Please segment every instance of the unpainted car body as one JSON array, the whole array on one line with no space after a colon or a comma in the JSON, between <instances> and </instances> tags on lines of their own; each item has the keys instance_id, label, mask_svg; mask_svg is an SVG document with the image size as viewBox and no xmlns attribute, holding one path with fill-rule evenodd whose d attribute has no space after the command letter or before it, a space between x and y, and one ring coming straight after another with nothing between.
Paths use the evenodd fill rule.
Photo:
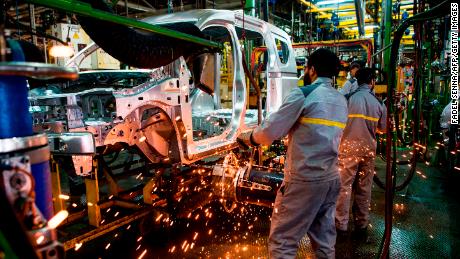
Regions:
<instances>
[{"instance_id":1,"label":"unpainted car body","mask_svg":"<svg viewBox=\"0 0 460 259\"><path fill-rule=\"evenodd\" d=\"M230 37L233 78L232 83L232 99L231 109L222 109L220 102L220 70L222 58L221 53L203 53L186 61L181 57L168 65L151 70L93 71L81 72L80 82L60 86L58 90L33 91L30 99L35 131L50 133L50 141L55 152L65 153L75 143L83 143L82 136L70 135L74 133L90 132L94 140L94 144L98 152L108 152L128 146L135 146L153 163L161 162L190 164L208 157L222 153L236 147L236 138L240 132L257 126L256 110L247 110L248 87L243 69L242 56L241 35L257 34L261 36L268 52L264 78L266 87L265 116L278 109L287 93L297 85L296 66L289 36L283 31L268 23L253 17L243 15L242 11L204 10L203 9L148 18L143 21L153 24L191 23L216 41L223 40L221 35L225 34ZM69 66L76 66L98 47L94 44L89 46L69 62ZM282 42L284 53L280 54L278 42ZM204 131L205 136L196 137ZM80 169L80 174L85 174L85 170ZM69 143L69 133L73 144Z\"/></svg>"}]
</instances>

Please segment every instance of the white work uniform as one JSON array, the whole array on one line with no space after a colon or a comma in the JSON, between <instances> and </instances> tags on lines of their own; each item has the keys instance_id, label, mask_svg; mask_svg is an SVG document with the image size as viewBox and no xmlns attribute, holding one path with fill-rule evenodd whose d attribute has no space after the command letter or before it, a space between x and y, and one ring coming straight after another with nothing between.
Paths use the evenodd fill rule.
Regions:
<instances>
[{"instance_id":1,"label":"white work uniform","mask_svg":"<svg viewBox=\"0 0 460 259\"><path fill-rule=\"evenodd\" d=\"M451 123L451 114L452 100L443 110L440 117L440 125L442 129L449 129L449 127Z\"/></svg>"},{"instance_id":2,"label":"white work uniform","mask_svg":"<svg viewBox=\"0 0 460 259\"><path fill-rule=\"evenodd\" d=\"M376 149L376 129L384 131L386 126L386 108L373 94L368 84L362 84L353 95L351 95L348 101L348 122L343 134L342 140L340 146L339 165L342 185L337 203L336 220L336 225L337 229L344 231L348 228L350 204L353 184L357 178L354 201L355 212L355 227L361 229L367 227L369 220L369 209L371 197L371 189L373 176L375 167L374 165Z\"/></svg>"},{"instance_id":3,"label":"white work uniform","mask_svg":"<svg viewBox=\"0 0 460 259\"><path fill-rule=\"evenodd\" d=\"M295 258L299 242L305 234L309 236L317 258L334 258L336 233L334 223L335 205L340 186L340 181L338 171L338 147L347 119L347 106L345 98L333 88L331 78L320 77L308 87L318 86L305 98L300 88L293 89L285 99L279 110L270 115L263 124L255 129L252 136L255 142L264 145L269 145L275 140L288 135L288 144L284 180L275 200L269 239L269 250L270 258Z\"/></svg>"},{"instance_id":4,"label":"white work uniform","mask_svg":"<svg viewBox=\"0 0 460 259\"><path fill-rule=\"evenodd\" d=\"M339 92L345 96L345 95L350 94L354 92L358 89L358 84L356 79L354 78L352 78L347 80L342 88L338 90Z\"/></svg>"}]
</instances>

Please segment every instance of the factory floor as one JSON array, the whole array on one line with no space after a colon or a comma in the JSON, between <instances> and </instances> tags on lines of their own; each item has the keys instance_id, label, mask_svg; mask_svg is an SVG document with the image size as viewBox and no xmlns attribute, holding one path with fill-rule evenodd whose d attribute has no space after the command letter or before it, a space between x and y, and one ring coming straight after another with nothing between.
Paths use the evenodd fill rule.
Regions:
<instances>
[{"instance_id":1,"label":"factory floor","mask_svg":"<svg viewBox=\"0 0 460 259\"><path fill-rule=\"evenodd\" d=\"M105 236L82 246L78 251L69 250L66 258L229 258L268 258L267 239L269 231L271 210L255 206L239 206L229 213L225 211L221 205L216 203L206 206L190 215L190 219L175 221L171 228L154 231L148 235L141 234L136 223L120 228ZM390 254L390 258L460 258L460 176L460 171L448 172L419 163L416 174L407 188L397 193L394 202L394 222ZM375 258L378 251L384 228L384 191L374 184L371 208L371 222L367 240L357 239L352 233L347 237L340 239L336 246L336 258ZM298 258L314 258L308 238L303 238L298 253ZM377 171L382 180L385 169L384 161L377 159ZM400 175L404 175L405 169L402 167Z\"/></svg>"}]
</instances>

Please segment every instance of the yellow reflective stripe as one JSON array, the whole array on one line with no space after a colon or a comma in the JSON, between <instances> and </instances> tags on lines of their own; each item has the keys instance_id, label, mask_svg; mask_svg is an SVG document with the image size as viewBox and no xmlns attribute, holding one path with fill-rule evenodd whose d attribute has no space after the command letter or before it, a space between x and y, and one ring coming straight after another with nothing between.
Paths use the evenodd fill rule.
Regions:
<instances>
[{"instance_id":1,"label":"yellow reflective stripe","mask_svg":"<svg viewBox=\"0 0 460 259\"><path fill-rule=\"evenodd\" d=\"M303 124L315 124L327 126L332 126L342 128L342 129L345 128L346 124L344 123L339 122L330 120L316 118L312 118L304 117L300 119L300 122Z\"/></svg>"},{"instance_id":2,"label":"yellow reflective stripe","mask_svg":"<svg viewBox=\"0 0 460 259\"><path fill-rule=\"evenodd\" d=\"M379 118L372 117L368 116L366 116L363 114L350 114L349 113L348 118L360 118L371 121L378 122Z\"/></svg>"}]
</instances>

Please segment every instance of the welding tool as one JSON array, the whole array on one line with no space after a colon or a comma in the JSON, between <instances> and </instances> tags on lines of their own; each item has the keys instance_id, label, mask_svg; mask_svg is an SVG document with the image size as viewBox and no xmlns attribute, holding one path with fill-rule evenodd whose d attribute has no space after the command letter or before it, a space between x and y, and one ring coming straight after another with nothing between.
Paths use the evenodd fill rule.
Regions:
<instances>
[{"instance_id":1,"label":"welding tool","mask_svg":"<svg viewBox=\"0 0 460 259\"><path fill-rule=\"evenodd\" d=\"M278 190L284 178L284 174L271 168L252 165L253 166L245 165L241 166L234 158L227 159L230 156L234 157L233 153L226 156L227 162L224 159L224 163L215 165L212 172L213 180L213 186L214 194L221 199L222 203L227 201L253 204L268 207L272 207Z\"/></svg>"}]
</instances>

